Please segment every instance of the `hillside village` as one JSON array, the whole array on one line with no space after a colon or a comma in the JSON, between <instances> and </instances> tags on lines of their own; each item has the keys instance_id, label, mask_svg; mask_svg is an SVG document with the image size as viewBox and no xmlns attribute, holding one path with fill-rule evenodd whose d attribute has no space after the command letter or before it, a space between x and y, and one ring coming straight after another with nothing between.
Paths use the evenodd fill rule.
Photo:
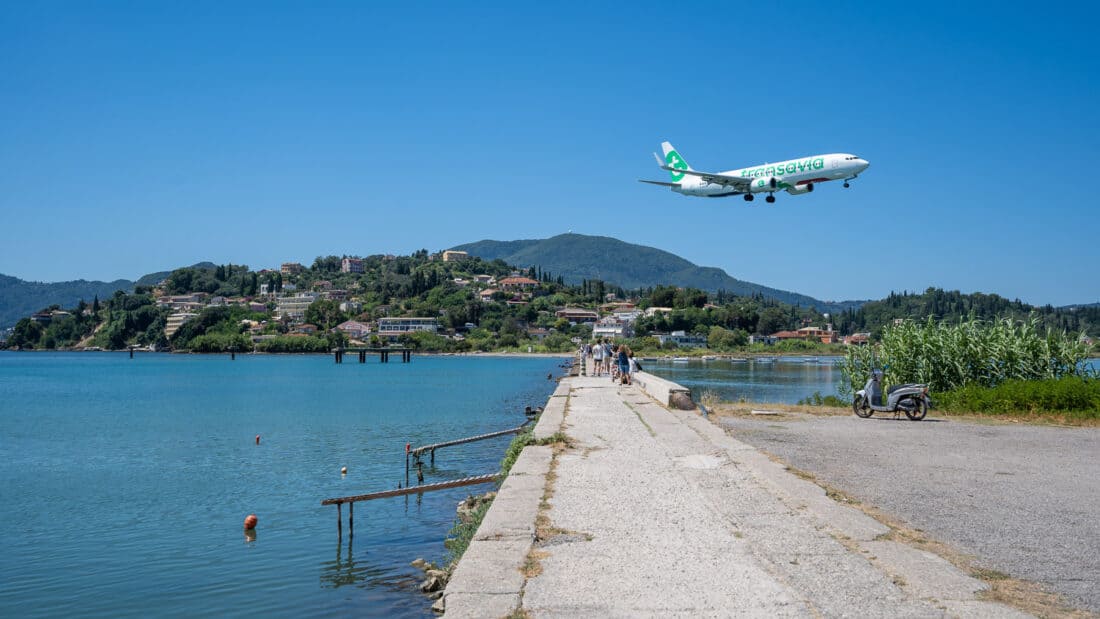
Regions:
<instances>
[{"instance_id":1,"label":"hillside village","mask_svg":"<svg viewBox=\"0 0 1100 619\"><path fill-rule=\"evenodd\" d=\"M632 349L642 351L693 349L717 351L837 351L873 340L884 325L931 316L1025 317L1038 309L991 295L968 295L931 289L920 295L901 294L832 316L757 295L747 296L667 286L628 291L596 279L573 284L538 267L516 268L498 259L489 261L455 250L430 253L423 249L408 256L320 256L310 266L288 261L276 269L251 270L245 265L209 265L177 269L156 283L66 309L54 305L19 321L2 345L16 349L142 349L182 351L326 352L336 347L401 345L431 352L508 351L564 352L594 337L628 342ZM1039 308L1047 325L1069 331L1097 328L1095 308L1070 312Z\"/></svg>"},{"instance_id":2,"label":"hillside village","mask_svg":"<svg viewBox=\"0 0 1100 619\"><path fill-rule=\"evenodd\" d=\"M705 348L729 349L751 345L772 345L786 341L830 343L866 341L870 334L850 334L845 338L813 310L784 305L766 299L707 293L698 290L665 287L629 292L601 281L586 281L574 286L538 268L516 269L499 260L485 261L456 250L431 254L423 250L410 256L318 257L310 267L292 261L278 268L253 271L241 265L177 269L159 283L69 310L53 306L19 322L8 339L8 347L35 348L117 349L136 346L156 350L292 352L322 352L337 346L374 346L400 344L421 349L451 352L501 350L564 351L592 337L631 341L638 349Z\"/></svg>"}]
</instances>

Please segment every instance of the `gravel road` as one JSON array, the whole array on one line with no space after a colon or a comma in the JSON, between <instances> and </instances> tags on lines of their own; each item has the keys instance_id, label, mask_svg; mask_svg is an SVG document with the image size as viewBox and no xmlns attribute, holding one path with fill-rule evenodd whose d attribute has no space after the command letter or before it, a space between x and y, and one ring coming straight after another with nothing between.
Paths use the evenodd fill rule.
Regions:
<instances>
[{"instance_id":1,"label":"gravel road","mask_svg":"<svg viewBox=\"0 0 1100 619\"><path fill-rule=\"evenodd\" d=\"M1040 584L1064 596L1068 603L1100 614L1100 428L1068 428L1021 425L989 425L930 418L922 422L875 417L867 419L786 414L781 416L723 417L719 421L734 437L781 458L791 466L813 473L818 479L884 511L978 559L979 565Z\"/></svg>"}]
</instances>

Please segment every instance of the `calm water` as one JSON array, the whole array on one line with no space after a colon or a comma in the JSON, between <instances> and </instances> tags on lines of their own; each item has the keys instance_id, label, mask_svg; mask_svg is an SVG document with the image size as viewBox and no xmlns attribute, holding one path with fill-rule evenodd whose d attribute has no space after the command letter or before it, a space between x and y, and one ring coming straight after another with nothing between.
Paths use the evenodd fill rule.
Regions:
<instances>
[{"instance_id":1,"label":"calm water","mask_svg":"<svg viewBox=\"0 0 1100 619\"><path fill-rule=\"evenodd\" d=\"M837 394L837 387L845 380L836 365L840 358L822 356L811 362L799 357L779 357L776 361L764 362L757 359L743 362L733 362L723 359L705 361L694 359L685 363L662 359L641 362L645 370L678 383L691 389L696 398L705 391L715 392L722 400L737 401L742 399L752 402L793 404L818 392L823 396ZM1092 372L1100 372L1100 359L1090 359L1083 364Z\"/></svg>"},{"instance_id":2,"label":"calm water","mask_svg":"<svg viewBox=\"0 0 1100 619\"><path fill-rule=\"evenodd\" d=\"M404 447L513 427L522 423L524 405L542 406L555 385L546 374L558 371L559 359L415 357L411 363L335 363L325 356L185 356L142 354L131 361L125 353L0 353L0 617L68 616L95 617L173 616L430 616L429 602L416 591L418 571L407 565L414 558L442 559L442 541L453 522L457 501L485 486L360 503L353 543L345 532L342 545L337 541L335 507L320 507L323 498L394 488L404 477ZM496 471L509 437L437 451L436 468L426 469L426 482ZM259 516L256 540L245 540L241 523L249 512Z\"/></svg>"},{"instance_id":3,"label":"calm water","mask_svg":"<svg viewBox=\"0 0 1100 619\"><path fill-rule=\"evenodd\" d=\"M781 358L776 361L764 362L757 360L733 362L723 359L704 361L696 359L681 364L665 359L641 362L645 370L689 388L696 397L706 391L714 392L723 400L736 401L743 399L753 402L794 404L818 391L823 395L835 395L842 378L840 371L835 367L836 357L819 357L817 362L807 362L795 357Z\"/></svg>"}]
</instances>

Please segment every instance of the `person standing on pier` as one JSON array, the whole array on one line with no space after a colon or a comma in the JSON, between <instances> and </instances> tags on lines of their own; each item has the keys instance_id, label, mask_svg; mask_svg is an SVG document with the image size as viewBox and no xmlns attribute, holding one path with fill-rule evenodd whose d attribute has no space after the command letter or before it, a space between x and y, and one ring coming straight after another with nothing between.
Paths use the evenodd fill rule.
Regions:
<instances>
[{"instance_id":1,"label":"person standing on pier","mask_svg":"<svg viewBox=\"0 0 1100 619\"><path fill-rule=\"evenodd\" d=\"M601 373L605 351L602 342L598 341L592 348L594 376L599 376Z\"/></svg>"},{"instance_id":2,"label":"person standing on pier","mask_svg":"<svg viewBox=\"0 0 1100 619\"><path fill-rule=\"evenodd\" d=\"M632 353L626 343L619 346L617 357L617 362L619 373L620 383L627 385L631 384L630 367L630 357Z\"/></svg>"}]
</instances>

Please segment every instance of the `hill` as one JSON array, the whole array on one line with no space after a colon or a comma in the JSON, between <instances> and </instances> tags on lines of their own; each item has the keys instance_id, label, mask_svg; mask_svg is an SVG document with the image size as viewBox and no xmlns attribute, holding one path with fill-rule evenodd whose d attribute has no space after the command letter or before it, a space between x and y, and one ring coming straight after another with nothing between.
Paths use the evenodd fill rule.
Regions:
<instances>
[{"instance_id":1,"label":"hill","mask_svg":"<svg viewBox=\"0 0 1100 619\"><path fill-rule=\"evenodd\" d=\"M21 319L52 305L58 305L65 309L75 307L81 299L89 303L97 296L101 300L106 300L119 290L129 293L137 286L152 286L167 277L171 272L166 271L144 275L136 281L121 279L110 282L79 280L47 283L26 281L12 276L0 274L0 329L5 329L12 326ZM191 268L215 268L214 264L210 262L201 262Z\"/></svg>"},{"instance_id":2,"label":"hill","mask_svg":"<svg viewBox=\"0 0 1100 619\"><path fill-rule=\"evenodd\" d=\"M862 305L863 301L825 302L805 295L773 288L733 278L721 269L696 265L685 259L660 249L627 243L613 238L575 234L563 234L551 238L508 241L484 240L457 246L453 248L487 260L500 259L509 264L525 267L534 266L561 276L569 283L576 284L586 279L601 280L629 289L646 288L662 285L693 287L708 291L724 290L743 296L757 294L789 304L815 308L819 311L835 313Z\"/></svg>"},{"instance_id":3,"label":"hill","mask_svg":"<svg viewBox=\"0 0 1100 619\"><path fill-rule=\"evenodd\" d=\"M75 307L82 298L89 303L97 296L102 300L110 298L118 289L128 293L134 289L134 282L122 279L110 282L79 280L49 283L25 281L14 277L0 274L0 329L10 327L20 320L38 311L55 304L65 308Z\"/></svg>"}]
</instances>

